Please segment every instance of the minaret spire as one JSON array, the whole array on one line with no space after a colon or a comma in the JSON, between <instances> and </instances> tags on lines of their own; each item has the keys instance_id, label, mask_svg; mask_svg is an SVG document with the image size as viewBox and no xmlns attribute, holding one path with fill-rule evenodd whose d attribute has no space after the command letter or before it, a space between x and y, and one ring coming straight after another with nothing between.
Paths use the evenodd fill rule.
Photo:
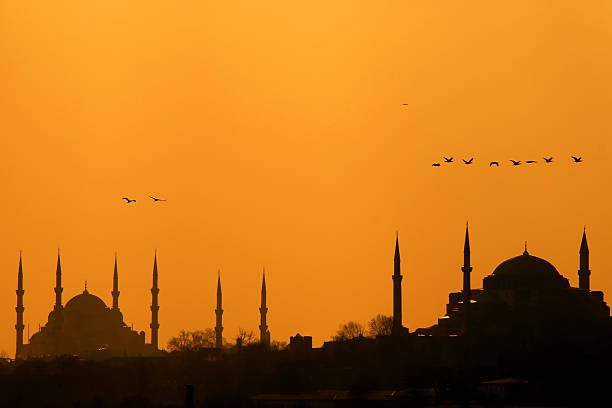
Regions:
<instances>
[{"instance_id":1,"label":"minaret spire","mask_svg":"<svg viewBox=\"0 0 612 408\"><path fill-rule=\"evenodd\" d=\"M402 290L401 285L402 277L400 269L400 259L399 242L398 233L396 233L396 238L394 260L394 274L392 275L393 285L393 322L392 333L398 334L403 330L402 319Z\"/></svg>"},{"instance_id":2,"label":"minaret spire","mask_svg":"<svg viewBox=\"0 0 612 408\"><path fill-rule=\"evenodd\" d=\"M467 224L466 227L464 246L464 263L462 268L463 274L463 291L464 295L469 295L471 292L471 288L470 275L472 268L470 263L471 259L470 260L471 255L470 251L469 234L469 228Z\"/></svg>"},{"instance_id":3,"label":"minaret spire","mask_svg":"<svg viewBox=\"0 0 612 408\"><path fill-rule=\"evenodd\" d=\"M216 335L215 343L215 347L220 349L222 346L222 330L223 332L222 319L223 312L222 305L222 294L220 276L220 269L218 272L217 301L217 307L215 311L216 317L215 335Z\"/></svg>"},{"instance_id":4,"label":"minaret spire","mask_svg":"<svg viewBox=\"0 0 612 408\"><path fill-rule=\"evenodd\" d=\"M115 310L119 310L119 296L120 292L118 289L118 278L117 257L117 253L115 253L114 267L113 282L113 289L111 293L113 298L113 304L112 309Z\"/></svg>"},{"instance_id":5,"label":"minaret spire","mask_svg":"<svg viewBox=\"0 0 612 408\"><path fill-rule=\"evenodd\" d=\"M463 285L462 294L464 310L463 309L464 319L464 332L468 331L469 312L471 301L471 287L470 274L472 270L470 256L469 231L469 227L466 222L466 229L464 247L464 263L461 269L463 273Z\"/></svg>"},{"instance_id":6,"label":"minaret spire","mask_svg":"<svg viewBox=\"0 0 612 408\"><path fill-rule=\"evenodd\" d=\"M589 252L586 235L586 227L583 231L583 235L579 252L580 258L580 268L578 272L579 278L579 288L585 290L590 290L590 276L591 272L589 269Z\"/></svg>"},{"instance_id":7,"label":"minaret spire","mask_svg":"<svg viewBox=\"0 0 612 408\"><path fill-rule=\"evenodd\" d=\"M151 331L151 344L156 351L158 348L158 331L159 327L158 316L159 307L158 302L158 296L159 292L158 283L158 276L157 263L156 252L155 250L153 273L153 282L151 291L152 297L152 304L150 308L151 310L152 320L150 325Z\"/></svg>"},{"instance_id":8,"label":"minaret spire","mask_svg":"<svg viewBox=\"0 0 612 408\"><path fill-rule=\"evenodd\" d=\"M24 332L23 315L24 311L23 300L24 291L23 286L23 280L22 261L21 250L20 253L19 265L18 274L18 280L16 293L17 295L17 304L16 309L17 315L17 319L15 327L16 329L16 349L15 358L17 359L22 357L23 345L23 330Z\"/></svg>"},{"instance_id":9,"label":"minaret spire","mask_svg":"<svg viewBox=\"0 0 612 408\"><path fill-rule=\"evenodd\" d=\"M59 248L58 247L58 252L56 272L56 286L54 290L56 295L56 302L54 308L55 309L61 309L62 307L62 293L63 289L61 283L61 276L62 274L61 269L61 265Z\"/></svg>"},{"instance_id":10,"label":"minaret spire","mask_svg":"<svg viewBox=\"0 0 612 408\"><path fill-rule=\"evenodd\" d=\"M270 345L270 333L268 329L267 322L267 313L268 309L266 303L266 294L265 271L265 267L263 273L261 296L260 317L260 327L259 325L260 333L260 343L266 347Z\"/></svg>"}]
</instances>

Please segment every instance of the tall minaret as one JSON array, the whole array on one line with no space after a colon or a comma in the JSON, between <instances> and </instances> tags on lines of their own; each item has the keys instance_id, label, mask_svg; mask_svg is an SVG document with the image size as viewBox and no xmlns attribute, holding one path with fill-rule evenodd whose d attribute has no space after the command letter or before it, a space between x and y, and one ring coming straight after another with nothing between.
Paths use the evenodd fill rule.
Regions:
<instances>
[{"instance_id":1,"label":"tall minaret","mask_svg":"<svg viewBox=\"0 0 612 408\"><path fill-rule=\"evenodd\" d=\"M223 312L222 305L222 294L220 278L220 269L218 275L217 298L217 307L215 311L216 317L215 336L216 334L215 343L215 347L220 349L222 346L222 330L223 332L222 319Z\"/></svg>"},{"instance_id":2,"label":"tall minaret","mask_svg":"<svg viewBox=\"0 0 612 408\"><path fill-rule=\"evenodd\" d=\"M158 284L158 274L157 267L156 250L155 253L153 273L153 282L151 291L152 297L152 304L150 308L152 315L152 321L150 325L151 331L151 344L156 351L158 348L158 331L159 327L158 316L159 307L158 302L158 295L159 291Z\"/></svg>"},{"instance_id":3,"label":"tall minaret","mask_svg":"<svg viewBox=\"0 0 612 408\"><path fill-rule=\"evenodd\" d=\"M22 263L21 252L20 255L18 275L18 286L16 291L17 297L17 304L16 309L17 315L17 319L15 327L16 329L16 350L15 359L22 357L23 341L23 330L24 332L23 315L24 310L23 301L24 290L23 287L23 280Z\"/></svg>"},{"instance_id":4,"label":"tall minaret","mask_svg":"<svg viewBox=\"0 0 612 408\"><path fill-rule=\"evenodd\" d=\"M468 227L466 224L466 229L464 247L464 263L461 269L463 272L463 288L462 293L464 298L464 302L468 303L471 298L471 293L470 274L472 270L470 263L470 253L469 234Z\"/></svg>"},{"instance_id":5,"label":"tall minaret","mask_svg":"<svg viewBox=\"0 0 612 408\"><path fill-rule=\"evenodd\" d=\"M270 346L270 333L268 329L267 322L266 318L268 309L266 305L266 295L265 272L264 268L263 276L261 294L260 318L260 327L259 325L260 333L260 344L266 346Z\"/></svg>"},{"instance_id":6,"label":"tall minaret","mask_svg":"<svg viewBox=\"0 0 612 408\"><path fill-rule=\"evenodd\" d=\"M584 229L581 244L579 253L580 255L580 268L578 272L579 278L579 288L585 290L590 290L590 276L591 272L589 269L589 252L586 235L586 229Z\"/></svg>"},{"instance_id":7,"label":"tall minaret","mask_svg":"<svg viewBox=\"0 0 612 408\"><path fill-rule=\"evenodd\" d=\"M472 270L470 263L470 252L469 235L468 226L466 223L466 230L464 246L464 263L461 269L463 273L463 285L462 294L464 310L463 309L464 317L464 331L467 332L468 328L469 311L471 302L471 289L470 274Z\"/></svg>"},{"instance_id":8,"label":"tall minaret","mask_svg":"<svg viewBox=\"0 0 612 408\"><path fill-rule=\"evenodd\" d=\"M55 310L63 308L62 307L62 293L63 289L61 285L61 266L59 248L58 250L58 254L56 272L56 286L54 290L56 294L56 302L54 308Z\"/></svg>"},{"instance_id":9,"label":"tall minaret","mask_svg":"<svg viewBox=\"0 0 612 408\"><path fill-rule=\"evenodd\" d=\"M400 260L399 243L398 234L396 234L396 240L394 260L394 273L392 277L393 283L393 323L392 332L397 333L401 332L402 327L402 298L401 294L402 290L401 286L402 276L400 270Z\"/></svg>"},{"instance_id":10,"label":"tall minaret","mask_svg":"<svg viewBox=\"0 0 612 408\"><path fill-rule=\"evenodd\" d=\"M114 310L118 310L119 308L119 296L120 292L118 289L118 277L117 258L117 254L115 253L114 271L113 278L113 291L111 292L113 299L113 304L112 309Z\"/></svg>"}]
</instances>

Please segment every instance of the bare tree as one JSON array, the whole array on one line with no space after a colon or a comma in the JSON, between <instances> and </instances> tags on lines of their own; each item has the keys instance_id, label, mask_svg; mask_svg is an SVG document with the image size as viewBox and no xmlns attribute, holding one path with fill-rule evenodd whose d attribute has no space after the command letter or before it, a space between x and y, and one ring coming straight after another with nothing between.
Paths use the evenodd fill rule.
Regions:
<instances>
[{"instance_id":1,"label":"bare tree","mask_svg":"<svg viewBox=\"0 0 612 408\"><path fill-rule=\"evenodd\" d=\"M384 315L378 314L368 322L368 336L375 337L379 335L384 336L391 335L393 324L393 317Z\"/></svg>"},{"instance_id":2,"label":"bare tree","mask_svg":"<svg viewBox=\"0 0 612 408\"><path fill-rule=\"evenodd\" d=\"M245 346L256 343L256 339L253 331L252 330L248 331L246 329L240 328L238 334L235 339L235 343L237 347Z\"/></svg>"},{"instance_id":3,"label":"bare tree","mask_svg":"<svg viewBox=\"0 0 612 408\"><path fill-rule=\"evenodd\" d=\"M364 327L361 323L353 321L349 321L348 323L341 325L336 334L333 338L334 340L339 341L347 340L358 337L363 336L365 331Z\"/></svg>"},{"instance_id":4,"label":"bare tree","mask_svg":"<svg viewBox=\"0 0 612 408\"><path fill-rule=\"evenodd\" d=\"M195 351L204 348L212 348L215 344L215 331L211 327L204 330L190 331L181 330L178 335L170 339L167 346L169 351Z\"/></svg>"}]
</instances>

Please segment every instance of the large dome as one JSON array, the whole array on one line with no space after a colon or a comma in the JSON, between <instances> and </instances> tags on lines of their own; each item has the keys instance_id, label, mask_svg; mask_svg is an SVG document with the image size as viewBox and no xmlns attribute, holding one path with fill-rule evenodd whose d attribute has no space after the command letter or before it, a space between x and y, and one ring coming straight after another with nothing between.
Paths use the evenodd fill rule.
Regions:
<instances>
[{"instance_id":1,"label":"large dome","mask_svg":"<svg viewBox=\"0 0 612 408\"><path fill-rule=\"evenodd\" d=\"M554 266L549 262L541 258L530 255L526 250L522 255L508 259L497 266L492 274L499 276L522 275L527 275L533 277L554 277L560 275Z\"/></svg>"},{"instance_id":2,"label":"large dome","mask_svg":"<svg viewBox=\"0 0 612 408\"><path fill-rule=\"evenodd\" d=\"M91 294L85 289L84 292L74 297L67 302L65 306L66 311L72 312L87 313L97 313L104 312L107 308L107 307L103 300L96 296Z\"/></svg>"},{"instance_id":3,"label":"large dome","mask_svg":"<svg viewBox=\"0 0 612 408\"><path fill-rule=\"evenodd\" d=\"M530 255L526 250L522 255L508 259L497 266L492 275L486 277L483 282L483 288L488 289L529 288L565 288L569 287L569 283L567 279L562 276L551 263L541 258Z\"/></svg>"}]
</instances>

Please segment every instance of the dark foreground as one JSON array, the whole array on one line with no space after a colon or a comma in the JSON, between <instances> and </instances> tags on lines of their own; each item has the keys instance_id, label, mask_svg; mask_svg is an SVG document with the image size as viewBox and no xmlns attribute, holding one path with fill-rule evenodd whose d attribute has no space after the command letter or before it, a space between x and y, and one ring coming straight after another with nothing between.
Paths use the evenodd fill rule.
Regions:
<instances>
[{"instance_id":1,"label":"dark foreground","mask_svg":"<svg viewBox=\"0 0 612 408\"><path fill-rule=\"evenodd\" d=\"M378 406L383 407L458 406L608 406L612 389L610 385L612 356L607 342L586 349L546 346L531 350L518 346L499 348L487 343L472 344L458 337L430 338L397 342L386 339L356 339L348 342L328 344L321 349L294 351L267 351L257 347L245 347L221 353L212 349L152 358L84 358L68 356L47 360L5 362L0 369L0 407L186 407L331 407ZM186 385L193 385L192 393Z\"/></svg>"}]
</instances>

